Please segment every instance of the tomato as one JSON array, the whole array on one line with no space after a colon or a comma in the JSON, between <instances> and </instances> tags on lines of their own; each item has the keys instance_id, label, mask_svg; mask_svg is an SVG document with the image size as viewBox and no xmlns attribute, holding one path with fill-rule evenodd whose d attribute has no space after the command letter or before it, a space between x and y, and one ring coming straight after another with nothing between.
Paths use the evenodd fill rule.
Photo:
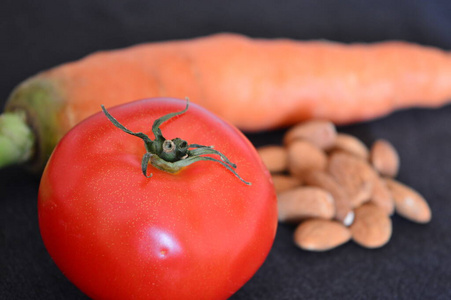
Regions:
<instances>
[{"instance_id":1,"label":"tomato","mask_svg":"<svg viewBox=\"0 0 451 300\"><path fill-rule=\"evenodd\" d=\"M173 116L158 125L163 137L169 139L181 138L191 144L212 145L217 152L207 150L207 155L220 161L200 160L169 173L151 164L152 159L143 159L148 151L141 138L125 132L117 127L101 112L83 121L66 134L54 150L42 176L38 198L38 215L42 239L52 259L69 280L90 297L96 299L222 299L229 297L248 281L263 263L269 252L274 239L277 225L276 197L270 176L252 145L240 131L198 105L190 104L188 110ZM143 132L151 139L155 138L151 130L153 122L161 117L184 109L187 102L180 99L155 98L137 101L108 109L109 114L131 132ZM236 164L235 169L220 159L219 152Z\"/></svg>"}]
</instances>

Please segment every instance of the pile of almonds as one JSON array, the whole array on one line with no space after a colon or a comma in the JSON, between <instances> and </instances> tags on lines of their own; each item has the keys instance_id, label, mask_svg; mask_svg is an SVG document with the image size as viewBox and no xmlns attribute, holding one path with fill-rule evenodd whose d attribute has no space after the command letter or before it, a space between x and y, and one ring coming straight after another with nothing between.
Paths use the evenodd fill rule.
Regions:
<instances>
[{"instance_id":1,"label":"pile of almonds","mask_svg":"<svg viewBox=\"0 0 451 300\"><path fill-rule=\"evenodd\" d=\"M392 232L391 216L395 213L413 222L426 224L431 218L431 211L425 199L416 191L395 179L399 169L399 154L390 142L382 139L375 141L370 148L354 136L338 132L332 122L317 120L312 120L297 125L289 129L284 136L283 145L269 145L260 147L258 151L264 163L271 172L278 199L278 216L280 222L295 223L297 227L294 234L294 241L302 249L313 251L326 251L339 246L351 240L366 248L377 248L386 244L390 239Z\"/></svg>"}]
</instances>

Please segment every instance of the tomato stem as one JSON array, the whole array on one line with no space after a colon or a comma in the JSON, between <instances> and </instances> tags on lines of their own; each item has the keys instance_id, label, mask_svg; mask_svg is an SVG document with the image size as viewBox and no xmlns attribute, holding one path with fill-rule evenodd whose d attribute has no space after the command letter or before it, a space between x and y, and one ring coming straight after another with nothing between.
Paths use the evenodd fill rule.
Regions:
<instances>
[{"instance_id":1,"label":"tomato stem","mask_svg":"<svg viewBox=\"0 0 451 300\"><path fill-rule=\"evenodd\" d=\"M184 113L188 110L189 104L189 100L187 99L186 107L181 111L168 114L161 117L154 121L152 128L155 139L153 140L145 134L141 132L134 132L128 129L116 120L106 109L103 105L101 105L103 112L107 117L116 127L129 134L140 138L144 141L146 152L143 157L141 166L143 174L148 178L152 177L152 173L147 176L147 168L149 163L161 170L171 173L175 173L181 170L182 168L199 161L211 161L219 163L231 172L245 184L250 185L252 184L246 181L238 175L235 169L236 165L229 160L225 155L213 148L213 146L207 146L196 144L189 144L184 140L177 138L171 140L165 139L161 131L160 126L166 121L176 116ZM220 159L217 159L210 156L202 156L204 155L218 155Z\"/></svg>"}]
</instances>

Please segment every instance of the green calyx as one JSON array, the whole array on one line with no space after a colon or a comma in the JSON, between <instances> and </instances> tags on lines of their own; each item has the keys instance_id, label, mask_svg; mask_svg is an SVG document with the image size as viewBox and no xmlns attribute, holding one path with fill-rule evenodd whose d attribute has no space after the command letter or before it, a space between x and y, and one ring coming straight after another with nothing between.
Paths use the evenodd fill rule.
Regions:
<instances>
[{"instance_id":1,"label":"green calyx","mask_svg":"<svg viewBox=\"0 0 451 300\"><path fill-rule=\"evenodd\" d=\"M160 125L164 122L176 116L184 113L188 110L189 104L188 98L185 109L181 111L168 114L154 121L152 129L155 139L151 139L145 134L141 132L134 132L128 129L117 121L106 109L103 105L101 106L104 113L107 117L116 127L129 134L140 138L144 141L146 152L143 157L142 162L142 172L148 178L152 177L152 174L148 175L147 170L149 162L153 166L161 170L171 173L175 173L181 170L182 168L199 161L211 161L219 163L231 172L245 184L252 185L240 177L235 171L236 165L229 161L227 157L212 147L214 146L206 146L195 144L188 144L188 142L179 138L169 140L164 138L160 129ZM209 156L202 155L218 155L220 159Z\"/></svg>"}]
</instances>

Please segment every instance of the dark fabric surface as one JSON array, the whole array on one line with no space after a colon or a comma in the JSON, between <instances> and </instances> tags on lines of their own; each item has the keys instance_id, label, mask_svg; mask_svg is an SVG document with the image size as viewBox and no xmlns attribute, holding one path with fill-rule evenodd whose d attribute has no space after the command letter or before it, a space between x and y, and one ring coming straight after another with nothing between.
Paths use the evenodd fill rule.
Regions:
<instances>
[{"instance_id":1,"label":"dark fabric surface","mask_svg":"<svg viewBox=\"0 0 451 300\"><path fill-rule=\"evenodd\" d=\"M361 1L166 1L155 0L109 1L92 0L60 1L3 0L0 5L0 73L0 108L16 84L39 71L86 55L97 50L123 47L142 42L186 38L224 31L241 33L256 37L286 37L298 39L327 39L345 42L369 42L393 39L404 40L451 49L451 1L409 1L405 0ZM433 216L430 224L418 225L397 216L393 216L393 235L388 245L376 250L367 250L351 242L327 253L311 253L296 248L292 241L293 227L280 224L273 248L262 268L232 299L451 299L451 183L451 171L449 159L451 152L451 107L447 106L439 109L408 109L377 120L338 128L342 132L354 134L368 144L379 138L385 138L393 143L401 155L400 180L415 188L429 201ZM37 220L36 202L39 180L18 166L0 170L0 299L85 299L84 295L61 274L48 255L40 238ZM283 130L247 135L256 146L280 142Z\"/></svg>"}]
</instances>

